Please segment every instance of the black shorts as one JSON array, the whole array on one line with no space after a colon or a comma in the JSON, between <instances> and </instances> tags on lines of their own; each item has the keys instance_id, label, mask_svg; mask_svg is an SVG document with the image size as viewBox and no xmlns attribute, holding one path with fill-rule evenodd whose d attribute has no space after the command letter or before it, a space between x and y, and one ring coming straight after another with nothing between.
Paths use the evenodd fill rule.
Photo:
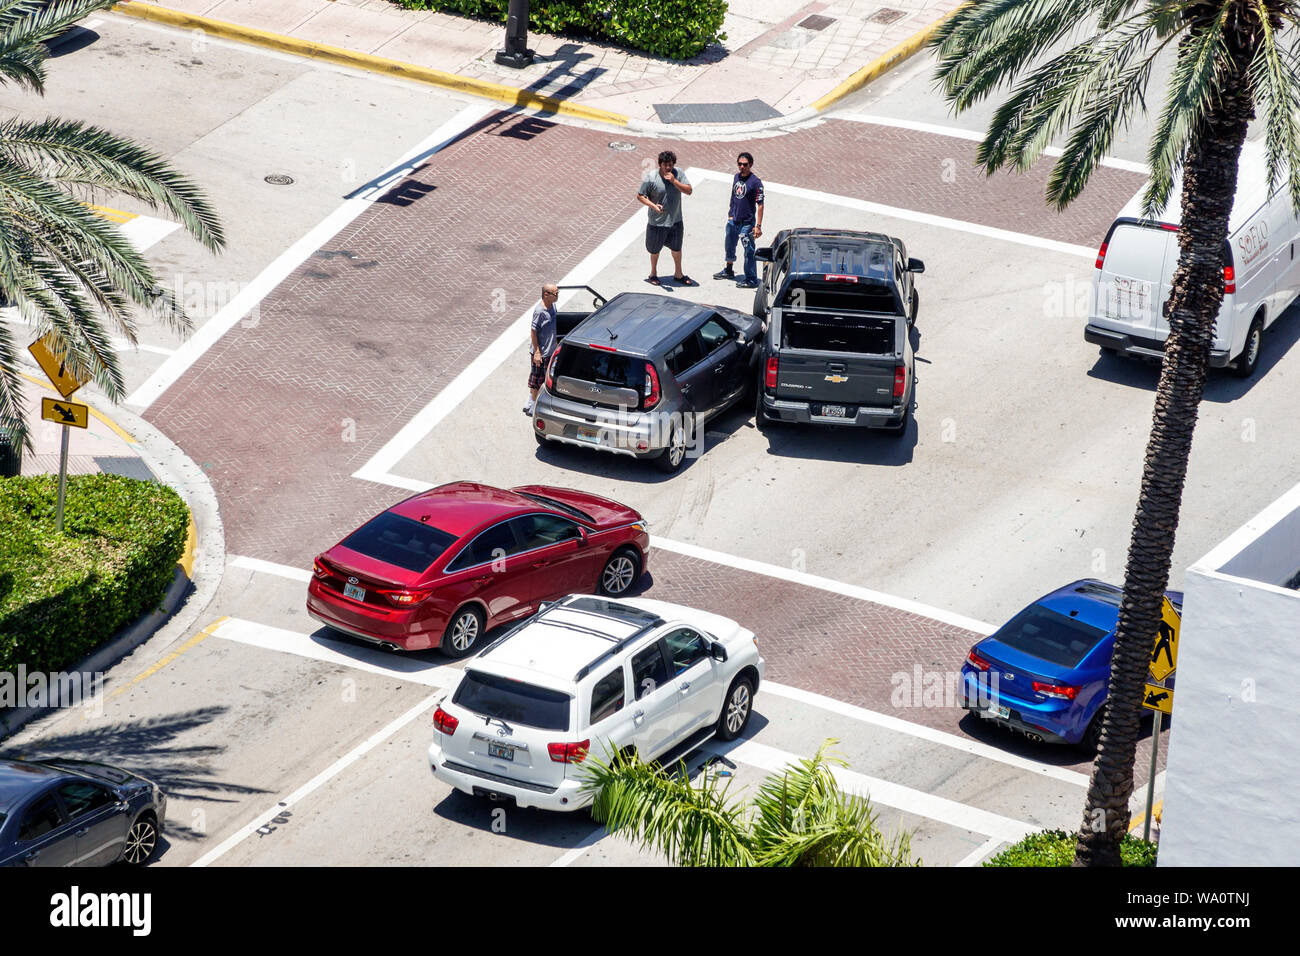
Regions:
<instances>
[{"instance_id":1,"label":"black shorts","mask_svg":"<svg viewBox=\"0 0 1300 956\"><path fill-rule=\"evenodd\" d=\"M651 225L647 225L646 236L646 249L651 254L658 254L665 245L671 251L681 252L683 233L683 224L680 220L671 226L664 227Z\"/></svg>"}]
</instances>

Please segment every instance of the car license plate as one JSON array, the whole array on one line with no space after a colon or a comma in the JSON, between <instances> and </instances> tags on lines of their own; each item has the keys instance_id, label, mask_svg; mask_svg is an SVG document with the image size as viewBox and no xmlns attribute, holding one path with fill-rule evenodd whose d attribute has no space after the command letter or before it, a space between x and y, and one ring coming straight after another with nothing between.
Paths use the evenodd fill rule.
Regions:
<instances>
[{"instance_id":1,"label":"car license plate","mask_svg":"<svg viewBox=\"0 0 1300 956\"><path fill-rule=\"evenodd\" d=\"M1009 719L1010 710L1009 707L1003 706L993 705L989 707L989 713L999 719Z\"/></svg>"},{"instance_id":2,"label":"car license plate","mask_svg":"<svg viewBox=\"0 0 1300 956\"><path fill-rule=\"evenodd\" d=\"M576 437L581 440L596 443L600 443L600 433L597 428L585 426L579 426L576 431Z\"/></svg>"},{"instance_id":3,"label":"car license plate","mask_svg":"<svg viewBox=\"0 0 1300 956\"><path fill-rule=\"evenodd\" d=\"M510 747L491 742L487 742L487 748L489 756L509 761L513 761L514 749Z\"/></svg>"},{"instance_id":4,"label":"car license plate","mask_svg":"<svg viewBox=\"0 0 1300 956\"><path fill-rule=\"evenodd\" d=\"M847 418L847 409L845 406L833 405L822 405L822 417Z\"/></svg>"},{"instance_id":5,"label":"car license plate","mask_svg":"<svg viewBox=\"0 0 1300 956\"><path fill-rule=\"evenodd\" d=\"M356 585L348 584L344 584L344 595L347 597L357 601L365 601L366 590Z\"/></svg>"}]
</instances>

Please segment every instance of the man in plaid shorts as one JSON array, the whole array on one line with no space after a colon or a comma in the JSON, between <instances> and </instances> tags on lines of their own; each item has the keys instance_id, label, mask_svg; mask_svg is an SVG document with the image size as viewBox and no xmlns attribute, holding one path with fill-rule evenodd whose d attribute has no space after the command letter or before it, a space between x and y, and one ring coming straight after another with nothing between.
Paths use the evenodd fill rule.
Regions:
<instances>
[{"instance_id":1,"label":"man in plaid shorts","mask_svg":"<svg viewBox=\"0 0 1300 956\"><path fill-rule=\"evenodd\" d=\"M557 328L556 303L559 293L558 286L554 284L545 284L542 289L541 304L534 309L531 322L531 362L528 383L531 398L523 409L524 413L531 416L550 359L557 347Z\"/></svg>"}]
</instances>

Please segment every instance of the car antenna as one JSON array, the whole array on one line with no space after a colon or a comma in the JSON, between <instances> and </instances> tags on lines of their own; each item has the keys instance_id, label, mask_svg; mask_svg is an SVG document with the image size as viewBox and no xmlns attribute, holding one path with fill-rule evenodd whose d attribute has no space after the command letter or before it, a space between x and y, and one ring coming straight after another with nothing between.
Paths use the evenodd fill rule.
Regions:
<instances>
[{"instance_id":1,"label":"car antenna","mask_svg":"<svg viewBox=\"0 0 1300 956\"><path fill-rule=\"evenodd\" d=\"M618 336L613 330L606 326L606 330L609 336L610 341L616 340Z\"/></svg>"}]
</instances>

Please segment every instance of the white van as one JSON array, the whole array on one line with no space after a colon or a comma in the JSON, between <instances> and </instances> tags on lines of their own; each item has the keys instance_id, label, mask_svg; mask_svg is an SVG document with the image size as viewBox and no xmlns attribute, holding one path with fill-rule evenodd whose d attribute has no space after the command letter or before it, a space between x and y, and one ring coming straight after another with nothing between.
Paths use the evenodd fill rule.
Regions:
<instances>
[{"instance_id":1,"label":"white van","mask_svg":"<svg viewBox=\"0 0 1300 956\"><path fill-rule=\"evenodd\" d=\"M1241 377L1251 376L1259 362L1262 333L1300 293L1299 221L1293 211L1284 173L1278 189L1269 196L1263 143L1247 142L1243 148L1224 261L1225 294L1216 325L1210 360L1211 368L1231 367ZM1120 211L1098 252L1090 318L1085 330L1085 340L1109 352L1161 359L1169 330L1164 311L1180 252L1177 236L1181 215L1181 176L1171 190L1169 203L1155 222L1141 218L1141 191Z\"/></svg>"}]
</instances>

